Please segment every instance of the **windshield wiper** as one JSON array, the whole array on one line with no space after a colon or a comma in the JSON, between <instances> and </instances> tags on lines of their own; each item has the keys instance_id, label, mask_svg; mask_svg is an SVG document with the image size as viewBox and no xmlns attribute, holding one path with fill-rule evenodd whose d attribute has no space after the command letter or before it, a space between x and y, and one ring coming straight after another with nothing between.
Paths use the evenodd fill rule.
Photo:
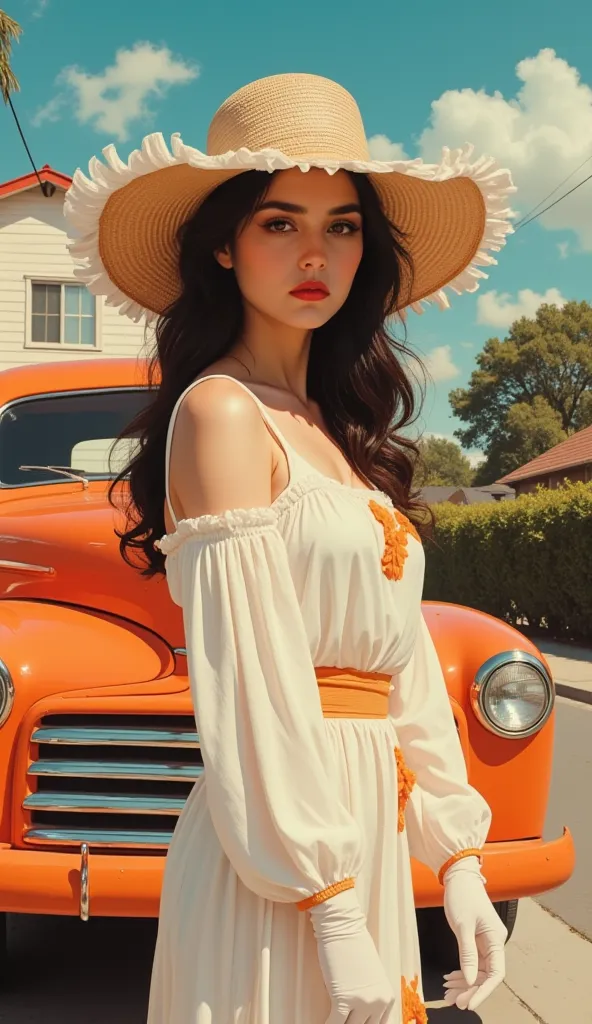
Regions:
<instances>
[{"instance_id":1,"label":"windshield wiper","mask_svg":"<svg viewBox=\"0 0 592 1024\"><path fill-rule=\"evenodd\" d=\"M31 470L34 471L50 471L70 478L82 482L83 485L83 489L87 489L89 484L88 479L79 472L77 473L62 467L47 465L42 466L38 465L21 465L18 470L25 471Z\"/></svg>"}]
</instances>

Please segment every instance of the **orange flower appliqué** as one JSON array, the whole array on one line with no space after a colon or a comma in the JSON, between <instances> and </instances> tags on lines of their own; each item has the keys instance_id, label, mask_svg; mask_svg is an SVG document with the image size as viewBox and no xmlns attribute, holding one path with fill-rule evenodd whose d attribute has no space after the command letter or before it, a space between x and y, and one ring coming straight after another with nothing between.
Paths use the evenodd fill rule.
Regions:
<instances>
[{"instance_id":1,"label":"orange flower appliqu\u00e9","mask_svg":"<svg viewBox=\"0 0 592 1024\"><path fill-rule=\"evenodd\" d=\"M403 577L404 564L408 554L408 534L412 535L419 541L420 539L416 529L406 516L398 510L391 510L371 499L368 504L371 511L377 520L383 527L385 539L385 550L381 562L383 573L390 579L399 580Z\"/></svg>"},{"instance_id":2,"label":"orange flower appliqu\u00e9","mask_svg":"<svg viewBox=\"0 0 592 1024\"><path fill-rule=\"evenodd\" d=\"M407 533L411 534L420 544L421 540L417 530L413 523L400 510L396 509L394 511L394 515L401 528L405 529Z\"/></svg>"},{"instance_id":3,"label":"orange flower appliqu\u00e9","mask_svg":"<svg viewBox=\"0 0 592 1024\"><path fill-rule=\"evenodd\" d=\"M407 767L403 754L400 748L396 747L394 749L397 764L398 784L398 831L403 833L405 825L405 809L416 781L416 773Z\"/></svg>"},{"instance_id":4,"label":"orange flower appliqu\u00e9","mask_svg":"<svg viewBox=\"0 0 592 1024\"><path fill-rule=\"evenodd\" d=\"M428 1024L427 1012L425 1006L421 1000L417 991L418 985L418 977L416 976L409 986L403 976L401 980L402 1016L402 1024Z\"/></svg>"}]
</instances>

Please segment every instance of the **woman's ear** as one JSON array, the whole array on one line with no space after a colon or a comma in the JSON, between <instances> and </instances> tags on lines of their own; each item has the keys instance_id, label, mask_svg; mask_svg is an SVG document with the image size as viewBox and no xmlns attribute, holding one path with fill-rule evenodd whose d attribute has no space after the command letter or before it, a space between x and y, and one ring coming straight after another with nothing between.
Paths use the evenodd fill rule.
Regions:
<instances>
[{"instance_id":1,"label":"woman's ear","mask_svg":"<svg viewBox=\"0 0 592 1024\"><path fill-rule=\"evenodd\" d=\"M233 265L231 255L228 246L227 246L222 249L215 252L214 255L219 264L225 269L231 269Z\"/></svg>"}]
</instances>

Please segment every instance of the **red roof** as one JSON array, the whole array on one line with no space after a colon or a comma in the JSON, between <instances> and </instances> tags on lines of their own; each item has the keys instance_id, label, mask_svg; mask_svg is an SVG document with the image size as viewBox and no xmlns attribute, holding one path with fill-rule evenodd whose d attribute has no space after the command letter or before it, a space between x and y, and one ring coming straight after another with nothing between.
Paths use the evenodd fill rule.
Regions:
<instances>
[{"instance_id":1,"label":"red roof","mask_svg":"<svg viewBox=\"0 0 592 1024\"><path fill-rule=\"evenodd\" d=\"M576 466L592 463L592 425L573 434L564 441L519 468L499 479L497 483L511 483L515 481L542 476Z\"/></svg>"},{"instance_id":2,"label":"red roof","mask_svg":"<svg viewBox=\"0 0 592 1024\"><path fill-rule=\"evenodd\" d=\"M17 193L40 185L36 173L32 172L28 174L0 184L0 199L8 195ZM65 191L69 188L72 182L72 178L67 175L53 169L48 165L44 165L39 171L39 176L42 181L47 181L52 183Z\"/></svg>"}]
</instances>

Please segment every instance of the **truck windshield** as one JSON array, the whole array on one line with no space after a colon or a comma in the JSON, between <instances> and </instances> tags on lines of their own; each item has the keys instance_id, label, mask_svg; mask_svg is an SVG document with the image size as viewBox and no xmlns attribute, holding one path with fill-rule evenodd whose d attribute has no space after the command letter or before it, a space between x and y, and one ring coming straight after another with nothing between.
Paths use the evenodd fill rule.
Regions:
<instances>
[{"instance_id":1,"label":"truck windshield","mask_svg":"<svg viewBox=\"0 0 592 1024\"><path fill-rule=\"evenodd\" d=\"M12 487L69 480L49 470L20 470L23 465L56 466L83 474L90 479L112 478L128 463L135 446L134 439L116 443L119 434L152 398L148 388L112 388L107 389L34 396L11 402L0 411L0 487Z\"/></svg>"}]
</instances>

